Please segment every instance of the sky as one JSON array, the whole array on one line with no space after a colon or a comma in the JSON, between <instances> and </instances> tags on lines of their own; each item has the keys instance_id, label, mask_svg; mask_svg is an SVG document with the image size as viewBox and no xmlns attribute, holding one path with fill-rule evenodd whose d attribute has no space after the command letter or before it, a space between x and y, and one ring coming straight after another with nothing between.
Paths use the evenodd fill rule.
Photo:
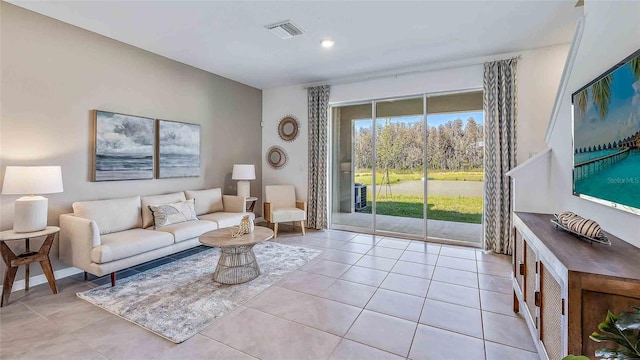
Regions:
<instances>
[{"instance_id":1,"label":"sky","mask_svg":"<svg viewBox=\"0 0 640 360\"><path fill-rule=\"evenodd\" d=\"M97 113L96 138L96 153L99 155L139 155L152 156L154 150L153 146L154 142L154 120L151 119L99 111Z\"/></svg>"},{"instance_id":2,"label":"sky","mask_svg":"<svg viewBox=\"0 0 640 360\"><path fill-rule=\"evenodd\" d=\"M640 80L636 81L633 76L630 65L626 64L614 71L611 92L611 99L606 117L602 119L593 100L593 95L589 89L587 108L583 116L576 103L574 107L574 127L575 147L580 148L605 144L616 142L634 134L640 129Z\"/></svg>"},{"instance_id":3,"label":"sky","mask_svg":"<svg viewBox=\"0 0 640 360\"><path fill-rule=\"evenodd\" d=\"M477 111L473 112L465 112L441 114L432 114L427 116L427 122L430 127L437 127L450 121L460 119L465 123L468 118L472 117L479 124L483 124L483 111ZM412 123L418 121L422 121L423 116L420 115L416 116L409 116L389 118L392 123ZM356 129L363 127L368 127L371 125L370 120L362 121L356 120L355 125Z\"/></svg>"}]
</instances>

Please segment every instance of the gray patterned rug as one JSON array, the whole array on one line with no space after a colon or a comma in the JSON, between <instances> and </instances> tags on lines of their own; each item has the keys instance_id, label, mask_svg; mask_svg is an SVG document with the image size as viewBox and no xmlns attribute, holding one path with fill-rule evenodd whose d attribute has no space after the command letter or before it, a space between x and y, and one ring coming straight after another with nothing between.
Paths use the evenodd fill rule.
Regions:
<instances>
[{"instance_id":1,"label":"gray patterned rug","mask_svg":"<svg viewBox=\"0 0 640 360\"><path fill-rule=\"evenodd\" d=\"M252 281L237 285L222 285L213 281L212 275L219 256L219 249L210 249L191 256L120 280L114 288L108 284L86 291L77 293L77 296L108 311L159 335L175 343L180 343L190 338L216 320L274 284L318 255L321 251L313 249L280 244L271 242L265 242L255 246L254 251L262 272L260 276Z\"/></svg>"}]
</instances>

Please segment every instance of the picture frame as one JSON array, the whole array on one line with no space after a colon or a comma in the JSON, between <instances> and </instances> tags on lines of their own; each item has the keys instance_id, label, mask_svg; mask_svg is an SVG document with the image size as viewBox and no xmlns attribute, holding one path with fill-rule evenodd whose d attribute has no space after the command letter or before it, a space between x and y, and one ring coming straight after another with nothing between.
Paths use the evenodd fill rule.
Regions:
<instances>
[{"instance_id":1,"label":"picture frame","mask_svg":"<svg viewBox=\"0 0 640 360\"><path fill-rule=\"evenodd\" d=\"M91 180L95 182L133 180L145 180L154 178L155 150L155 120L150 118L99 110L93 110L93 121L94 125L92 171Z\"/></svg>"},{"instance_id":2,"label":"picture frame","mask_svg":"<svg viewBox=\"0 0 640 360\"><path fill-rule=\"evenodd\" d=\"M157 144L157 158L156 175L157 179L173 178L196 177L201 176L200 159L200 125L174 121L157 119L157 132L156 136Z\"/></svg>"}]
</instances>

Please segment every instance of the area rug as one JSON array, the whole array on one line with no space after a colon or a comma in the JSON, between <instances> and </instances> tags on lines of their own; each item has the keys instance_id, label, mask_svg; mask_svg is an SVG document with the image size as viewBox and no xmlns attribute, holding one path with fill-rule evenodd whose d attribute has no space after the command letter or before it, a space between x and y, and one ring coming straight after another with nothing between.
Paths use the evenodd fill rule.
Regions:
<instances>
[{"instance_id":1,"label":"area rug","mask_svg":"<svg viewBox=\"0 0 640 360\"><path fill-rule=\"evenodd\" d=\"M235 285L223 285L213 281L212 276L219 257L219 249L209 249L196 254L120 280L114 288L108 284L86 291L77 293L77 296L175 343L181 343L205 328L217 319L223 316L274 284L318 255L321 251L313 249L268 242L255 245L254 251L262 272L259 277L247 283Z\"/></svg>"}]
</instances>

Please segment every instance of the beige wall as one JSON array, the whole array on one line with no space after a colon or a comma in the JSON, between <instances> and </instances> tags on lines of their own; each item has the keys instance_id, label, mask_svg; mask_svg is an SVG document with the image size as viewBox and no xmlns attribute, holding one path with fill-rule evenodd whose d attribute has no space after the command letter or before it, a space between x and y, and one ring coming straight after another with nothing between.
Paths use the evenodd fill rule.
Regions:
<instances>
[{"instance_id":1,"label":"beige wall","mask_svg":"<svg viewBox=\"0 0 640 360\"><path fill-rule=\"evenodd\" d=\"M4 170L6 165L62 165L64 193L49 195L49 224L58 224L58 214L69 212L73 201L119 197L140 194L153 194L210 187L224 187L224 193L235 194L236 181L230 180L233 163L255 163L257 179L250 184L256 194L261 187L261 133L262 91L174 61L14 6L1 1L1 95L0 176L4 178ZM201 124L201 176L196 178L110 182L90 182L92 142L92 108L129 114ZM13 203L17 196L1 196L0 226L2 230L12 228ZM57 248L52 253L57 270L66 266L57 262ZM33 266L32 274L39 273L39 266ZM22 278L22 269L17 276Z\"/></svg>"}]
</instances>

